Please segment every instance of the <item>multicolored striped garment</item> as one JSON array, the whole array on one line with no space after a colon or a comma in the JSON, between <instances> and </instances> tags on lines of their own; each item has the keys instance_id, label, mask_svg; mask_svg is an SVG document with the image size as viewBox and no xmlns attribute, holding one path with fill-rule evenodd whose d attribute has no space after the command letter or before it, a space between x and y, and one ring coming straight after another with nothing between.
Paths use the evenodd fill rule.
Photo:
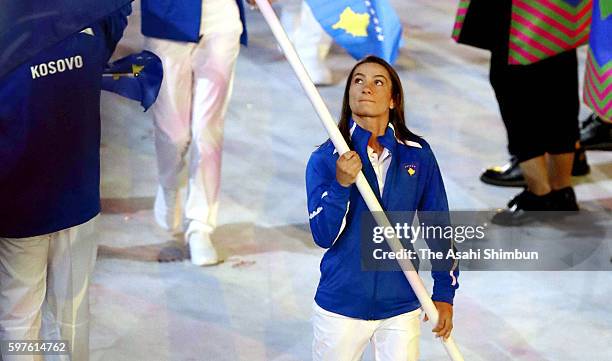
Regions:
<instances>
[{"instance_id":1,"label":"multicolored striped garment","mask_svg":"<svg viewBox=\"0 0 612 361\"><path fill-rule=\"evenodd\" d=\"M512 19L510 34L509 57L509 64L530 64L580 46L587 43L589 36L589 27L591 19L592 0L513 0Z\"/></svg>"},{"instance_id":2,"label":"multicolored striped garment","mask_svg":"<svg viewBox=\"0 0 612 361\"><path fill-rule=\"evenodd\" d=\"M512 9L509 48L509 64L520 64L525 65L534 63L547 58L578 47L587 43L589 36L589 27L591 20L592 0L512 0ZM461 0L452 37L458 41L468 12L471 0Z\"/></svg>"},{"instance_id":3,"label":"multicolored striped garment","mask_svg":"<svg viewBox=\"0 0 612 361\"><path fill-rule=\"evenodd\" d=\"M587 60L585 80L584 99L585 103L601 118L612 123L612 9L612 1L608 0L595 0L593 10L593 17L590 36L590 43Z\"/></svg>"},{"instance_id":4,"label":"multicolored striped garment","mask_svg":"<svg viewBox=\"0 0 612 361\"><path fill-rule=\"evenodd\" d=\"M459 7L457 12L456 19L453 31L452 37L455 41L459 41L460 36L465 20L471 0L460 0Z\"/></svg>"},{"instance_id":5,"label":"multicolored striped garment","mask_svg":"<svg viewBox=\"0 0 612 361\"><path fill-rule=\"evenodd\" d=\"M528 65L577 47L589 43L585 78L584 101L599 117L608 122L612 122L612 41L612 0L512 0L512 8L509 43L509 54L508 63L514 65ZM467 17L471 14L470 6L475 0L460 0L453 36L456 41L474 46L474 41L463 41L462 34ZM485 11L484 16L489 16Z\"/></svg>"}]
</instances>

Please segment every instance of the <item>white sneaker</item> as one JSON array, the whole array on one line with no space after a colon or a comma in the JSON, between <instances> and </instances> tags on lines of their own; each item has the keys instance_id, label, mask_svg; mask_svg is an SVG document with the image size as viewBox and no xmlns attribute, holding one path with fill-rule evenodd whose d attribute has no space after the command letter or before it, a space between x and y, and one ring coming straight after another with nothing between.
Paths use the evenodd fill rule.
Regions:
<instances>
[{"instance_id":1,"label":"white sneaker","mask_svg":"<svg viewBox=\"0 0 612 361\"><path fill-rule=\"evenodd\" d=\"M186 241L188 244L190 251L192 264L199 266L207 266L219 263L218 255L210 239L209 233L198 230L194 230L186 233Z\"/></svg>"}]
</instances>

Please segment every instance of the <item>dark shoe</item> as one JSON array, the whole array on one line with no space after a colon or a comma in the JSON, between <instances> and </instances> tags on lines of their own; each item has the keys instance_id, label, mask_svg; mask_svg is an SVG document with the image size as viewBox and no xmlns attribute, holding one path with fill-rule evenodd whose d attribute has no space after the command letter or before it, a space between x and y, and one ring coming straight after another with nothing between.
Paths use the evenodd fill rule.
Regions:
<instances>
[{"instance_id":1,"label":"dark shoe","mask_svg":"<svg viewBox=\"0 0 612 361\"><path fill-rule=\"evenodd\" d=\"M580 135L581 143L587 150L612 150L612 125L604 122L594 114L593 114L582 123Z\"/></svg>"},{"instance_id":2,"label":"dark shoe","mask_svg":"<svg viewBox=\"0 0 612 361\"><path fill-rule=\"evenodd\" d=\"M551 206L552 210L557 211L572 212L579 211L579 207L577 203L576 196L573 187L567 187L562 189L553 191L550 194Z\"/></svg>"},{"instance_id":3,"label":"dark shoe","mask_svg":"<svg viewBox=\"0 0 612 361\"><path fill-rule=\"evenodd\" d=\"M513 156L507 164L503 166L498 166L489 168L483 172L480 178L481 181L487 184L505 187L527 187L517 158ZM578 148L575 153L572 171L572 176L583 176L590 173L590 168L588 164L584 148Z\"/></svg>"},{"instance_id":4,"label":"dark shoe","mask_svg":"<svg viewBox=\"0 0 612 361\"><path fill-rule=\"evenodd\" d=\"M552 210L551 193L541 196L537 196L526 189L513 198L508 204L508 208L499 212L492 217L491 221L495 224L505 226L518 226L537 221L542 221L546 220L547 212Z\"/></svg>"},{"instance_id":5,"label":"dark shoe","mask_svg":"<svg viewBox=\"0 0 612 361\"><path fill-rule=\"evenodd\" d=\"M503 166L497 166L486 169L482 174L480 178L481 181L487 184L505 187L525 187L526 184L517 158L513 156L508 163Z\"/></svg>"},{"instance_id":6,"label":"dark shoe","mask_svg":"<svg viewBox=\"0 0 612 361\"><path fill-rule=\"evenodd\" d=\"M572 171L572 176L584 176L590 174L590 167L587 160L586 155L585 148L581 147L575 151Z\"/></svg>"}]
</instances>

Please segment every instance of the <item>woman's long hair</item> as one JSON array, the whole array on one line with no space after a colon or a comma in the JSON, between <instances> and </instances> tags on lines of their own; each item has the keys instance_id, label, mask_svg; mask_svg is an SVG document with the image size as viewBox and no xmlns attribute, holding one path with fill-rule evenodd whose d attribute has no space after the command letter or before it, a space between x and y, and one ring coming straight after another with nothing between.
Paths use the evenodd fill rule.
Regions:
<instances>
[{"instance_id":1,"label":"woman's long hair","mask_svg":"<svg viewBox=\"0 0 612 361\"><path fill-rule=\"evenodd\" d=\"M409 130L405 124L404 105L404 97L402 85L399 76L392 66L384 60L375 56L367 56L358 62L352 69L348 77L344 93L342 109L340 119L338 125L340 131L347 143L352 148L350 137L349 121L352 115L349 102L349 92L355 70L360 65L368 63L374 63L383 66L388 72L391 78L392 86L392 97L394 104L394 108L390 109L389 118L389 122L392 124L395 131L395 136L401 141L415 141L421 138Z\"/></svg>"}]
</instances>

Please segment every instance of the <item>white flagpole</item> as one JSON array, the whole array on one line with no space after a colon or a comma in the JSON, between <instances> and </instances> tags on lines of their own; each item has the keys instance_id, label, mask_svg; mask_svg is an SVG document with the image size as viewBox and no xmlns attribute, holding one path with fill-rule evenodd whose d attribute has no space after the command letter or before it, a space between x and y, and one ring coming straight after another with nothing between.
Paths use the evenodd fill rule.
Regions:
<instances>
[{"instance_id":1,"label":"white flagpole","mask_svg":"<svg viewBox=\"0 0 612 361\"><path fill-rule=\"evenodd\" d=\"M340 155L344 154L350 150L339 130L336 123L307 72L268 0L255 0L260 10L280 45L288 61L292 67L315 109L332 142ZM427 291L421 279L414 269L410 260L398 260L403 271L425 312L435 327L438 321L438 312ZM383 227L392 227L376 197L362 172L360 172L357 178L356 184L368 207L373 214L378 224ZM452 361L460 361L464 360L453 338L449 337L446 341L442 341L446 351ZM393 252L401 251L403 247L395 236L386 240Z\"/></svg>"}]
</instances>

